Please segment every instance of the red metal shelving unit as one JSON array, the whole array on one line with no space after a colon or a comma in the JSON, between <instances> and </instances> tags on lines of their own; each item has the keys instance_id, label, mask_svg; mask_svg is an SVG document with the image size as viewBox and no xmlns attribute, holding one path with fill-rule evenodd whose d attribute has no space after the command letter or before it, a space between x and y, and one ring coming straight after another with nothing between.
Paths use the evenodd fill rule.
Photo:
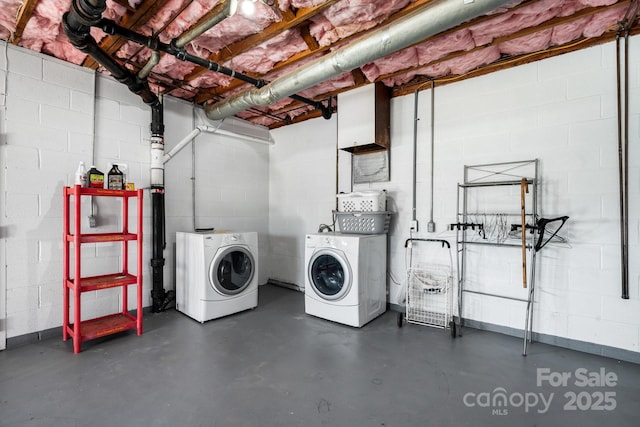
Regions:
<instances>
[{"instance_id":1,"label":"red metal shelving unit","mask_svg":"<svg viewBox=\"0 0 640 427\"><path fill-rule=\"evenodd\" d=\"M81 342L135 328L140 336L143 330L142 285L142 207L143 191L112 190L95 188L84 188L76 185L72 187L64 187L63 194L63 244L63 340L73 339L74 353L81 352ZM122 198L122 231L115 233L96 233L82 234L81 229L81 196ZM97 276L81 277L81 245L85 243L104 243L106 242L122 242L122 268L120 272ZM119 286L122 290L122 312L97 318L82 320L81 311L81 296L83 292L95 291ZM129 198L137 198L137 222L136 233L129 233ZM128 266L129 242L136 242L137 258L137 275L130 274ZM129 285L135 285L137 301L136 314L132 315L128 310L128 289ZM70 322L70 294L73 294L73 321ZM73 197L73 229L70 218L72 195ZM71 255L74 261L73 276L70 267ZM73 251L69 250L73 245Z\"/></svg>"}]
</instances>

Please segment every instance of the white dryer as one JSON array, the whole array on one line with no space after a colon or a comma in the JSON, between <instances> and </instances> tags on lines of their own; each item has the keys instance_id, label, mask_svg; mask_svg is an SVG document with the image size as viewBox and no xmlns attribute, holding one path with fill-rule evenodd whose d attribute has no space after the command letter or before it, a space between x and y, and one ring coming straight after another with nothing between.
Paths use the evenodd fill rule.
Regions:
<instances>
[{"instance_id":1,"label":"white dryer","mask_svg":"<svg viewBox=\"0 0 640 427\"><path fill-rule=\"evenodd\" d=\"M369 235L330 233L307 234L305 241L305 313L354 327L361 327L386 311L386 234Z\"/></svg>"},{"instance_id":2,"label":"white dryer","mask_svg":"<svg viewBox=\"0 0 640 427\"><path fill-rule=\"evenodd\" d=\"M212 232L198 233L176 232L176 309L198 321L203 322L256 307L258 300L258 241L256 232Z\"/></svg>"}]
</instances>

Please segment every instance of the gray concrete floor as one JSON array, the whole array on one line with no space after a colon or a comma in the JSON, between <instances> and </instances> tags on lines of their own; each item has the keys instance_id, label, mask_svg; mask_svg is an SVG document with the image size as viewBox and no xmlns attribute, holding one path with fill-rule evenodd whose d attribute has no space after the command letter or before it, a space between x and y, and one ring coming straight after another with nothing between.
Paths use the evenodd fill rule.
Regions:
<instances>
[{"instance_id":1,"label":"gray concrete floor","mask_svg":"<svg viewBox=\"0 0 640 427\"><path fill-rule=\"evenodd\" d=\"M396 326L396 313L388 312L359 330L304 315L304 294L275 286L262 286L257 309L200 324L174 310L145 316L145 333L139 337L132 331L83 344L83 352L74 356L71 343L54 338L0 352L0 426L211 426L220 427L259 426L560 426L637 426L640 420L640 366L533 342L527 357L521 357L521 339L465 328L464 336L454 340L443 330L414 325ZM564 375L566 382L552 382Z\"/></svg>"}]
</instances>

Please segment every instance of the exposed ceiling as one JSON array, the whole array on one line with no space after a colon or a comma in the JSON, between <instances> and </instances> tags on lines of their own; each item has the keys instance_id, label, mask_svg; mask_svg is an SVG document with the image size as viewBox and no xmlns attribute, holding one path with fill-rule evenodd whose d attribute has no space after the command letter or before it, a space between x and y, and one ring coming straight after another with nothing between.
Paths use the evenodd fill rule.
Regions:
<instances>
[{"instance_id":1,"label":"exposed ceiling","mask_svg":"<svg viewBox=\"0 0 640 427\"><path fill-rule=\"evenodd\" d=\"M299 97L336 108L336 94L361 85L380 81L391 88L393 97L430 87L432 80L438 85L577 50L613 40L619 35L638 33L637 0L513 0L497 10L423 40L411 46L299 92ZM255 10L252 15L245 14L240 3L236 12L185 45L183 49L191 55L225 67L257 81L267 83L309 62L355 42L380 27L399 20L438 0L240 0L249 1ZM70 44L62 28L62 14L70 10L72 0L0 0L0 38L14 44L96 70L106 72L96 61ZM117 26L168 44L222 10L226 0L107 0L102 17L114 21ZM154 93L182 98L201 105L218 103L253 86L245 81L222 74L162 52L160 60L147 77ZM317 108L297 99L286 98L265 107L253 107L237 113L238 117L273 128L322 115ZM108 35L96 26L90 32L101 48L134 74L138 73L151 60L152 50L120 35ZM475 0L459 0L461 6Z\"/></svg>"}]
</instances>

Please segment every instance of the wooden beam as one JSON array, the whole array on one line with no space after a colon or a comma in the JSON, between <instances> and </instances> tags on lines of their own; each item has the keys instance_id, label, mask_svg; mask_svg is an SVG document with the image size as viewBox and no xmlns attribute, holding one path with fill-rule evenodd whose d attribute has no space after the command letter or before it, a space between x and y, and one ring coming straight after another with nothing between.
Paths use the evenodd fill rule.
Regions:
<instances>
[{"instance_id":1,"label":"wooden beam","mask_svg":"<svg viewBox=\"0 0 640 427\"><path fill-rule=\"evenodd\" d=\"M314 37L310 33L310 29L308 24L299 26L301 36L305 42L307 46L307 51L314 52L320 48L320 46Z\"/></svg>"},{"instance_id":2,"label":"wooden beam","mask_svg":"<svg viewBox=\"0 0 640 427\"><path fill-rule=\"evenodd\" d=\"M18 11L16 22L16 30L12 35L10 41L12 44L17 45L21 41L22 35L26 26L30 20L38 0L27 0L23 2Z\"/></svg>"}]
</instances>

